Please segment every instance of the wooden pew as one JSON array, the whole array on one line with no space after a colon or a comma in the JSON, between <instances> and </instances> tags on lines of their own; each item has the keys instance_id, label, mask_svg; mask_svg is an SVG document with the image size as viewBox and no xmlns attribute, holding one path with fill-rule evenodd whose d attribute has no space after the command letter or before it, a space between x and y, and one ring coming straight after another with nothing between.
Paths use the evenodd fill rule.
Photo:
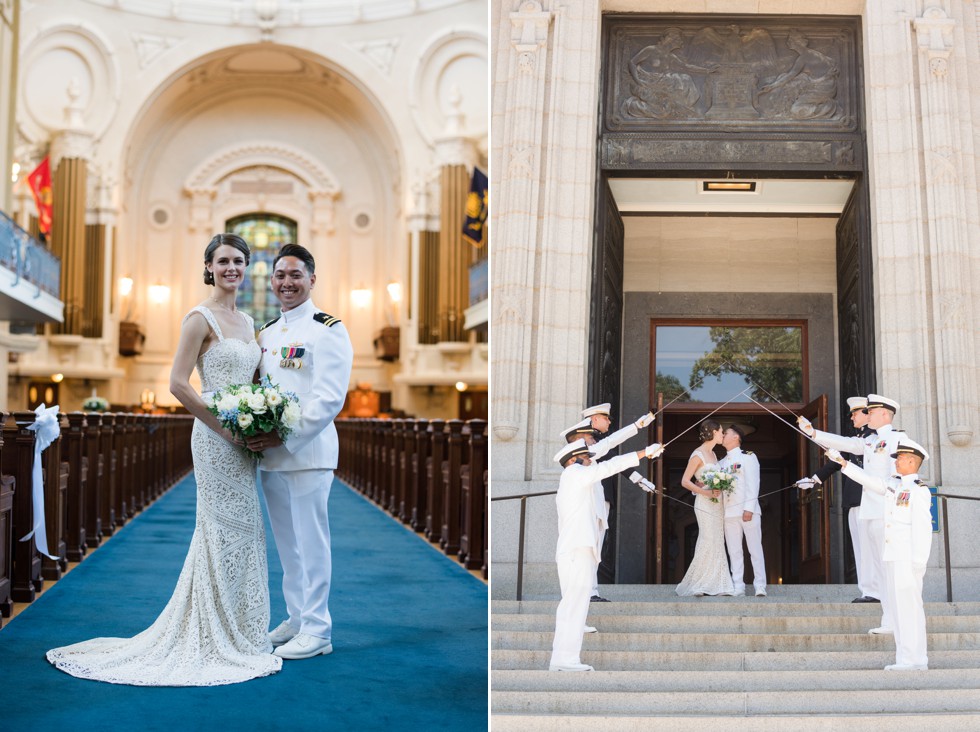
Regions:
<instances>
[{"instance_id":1,"label":"wooden pew","mask_svg":"<svg viewBox=\"0 0 980 732\"><path fill-rule=\"evenodd\" d=\"M84 440L84 451L87 468L87 479L85 520L87 544L89 548L97 548L101 544L103 536L103 507L108 503L107 488L104 472L104 459L101 450L102 414L93 412L85 415ZM107 527L109 535L112 531L111 519Z\"/></svg>"},{"instance_id":2,"label":"wooden pew","mask_svg":"<svg viewBox=\"0 0 980 732\"><path fill-rule=\"evenodd\" d=\"M84 441L85 415L81 412L72 412L67 414L62 427L62 455L69 468L67 492L67 520L65 532L67 559L71 562L79 562L85 557L87 546L85 517L88 470Z\"/></svg>"},{"instance_id":3,"label":"wooden pew","mask_svg":"<svg viewBox=\"0 0 980 732\"><path fill-rule=\"evenodd\" d=\"M404 429L402 419L393 419L392 424L392 433L389 454L389 464L388 503L387 508L390 513L397 515L398 510L399 494L401 463Z\"/></svg>"},{"instance_id":4,"label":"wooden pew","mask_svg":"<svg viewBox=\"0 0 980 732\"><path fill-rule=\"evenodd\" d=\"M486 499L486 487L483 481L487 463L486 436L486 421L473 419L467 423L468 445L466 452L466 464L461 468L462 524L459 559L467 569L481 569L483 562L483 537L484 525L483 516Z\"/></svg>"},{"instance_id":5,"label":"wooden pew","mask_svg":"<svg viewBox=\"0 0 980 732\"><path fill-rule=\"evenodd\" d=\"M429 421L424 419L415 420L413 436L415 445L411 458L410 482L407 500L410 526L416 531L423 532L426 526L427 474L428 459L431 451L431 435L428 431Z\"/></svg>"},{"instance_id":6,"label":"wooden pew","mask_svg":"<svg viewBox=\"0 0 980 732\"><path fill-rule=\"evenodd\" d=\"M441 536L441 531L443 516L444 480L444 466L446 451L446 424L444 420L431 420L428 425L427 430L430 440L430 453L426 460L426 512L424 534L431 541L438 541Z\"/></svg>"},{"instance_id":7,"label":"wooden pew","mask_svg":"<svg viewBox=\"0 0 980 732\"><path fill-rule=\"evenodd\" d=\"M3 472L15 478L17 490L13 493L12 520L13 537L11 599L15 602L32 602L43 585L40 556L36 549L34 537L27 541L18 541L33 528L32 470L34 457L35 433L27 427L34 422L36 416L33 411L17 411L5 422L3 428L4 448L0 456Z\"/></svg>"},{"instance_id":8,"label":"wooden pew","mask_svg":"<svg viewBox=\"0 0 980 732\"><path fill-rule=\"evenodd\" d=\"M394 420L385 420L381 426L382 431L381 440L381 463L376 487L375 500L380 506L385 507L389 501L392 472L391 466L394 438Z\"/></svg>"},{"instance_id":9,"label":"wooden pew","mask_svg":"<svg viewBox=\"0 0 980 732\"><path fill-rule=\"evenodd\" d=\"M103 495L106 500L103 505L103 519L102 523L103 531L106 535L112 534L114 529L121 527L125 522L126 516L122 492L119 488L118 459L116 447L116 436L115 423L117 415L113 413L103 413L102 418L102 429L100 445L103 458L103 464L105 488Z\"/></svg>"},{"instance_id":10,"label":"wooden pew","mask_svg":"<svg viewBox=\"0 0 980 732\"><path fill-rule=\"evenodd\" d=\"M60 435L45 449L41 456L44 480L44 505L48 552L57 559L42 557L42 574L45 580L58 581L67 567L67 543L65 539L67 515L68 466L61 458L61 440ZM59 413L59 419L65 422L65 416Z\"/></svg>"},{"instance_id":11,"label":"wooden pew","mask_svg":"<svg viewBox=\"0 0 980 732\"><path fill-rule=\"evenodd\" d=\"M13 579L12 564L14 539L13 530L13 499L15 488L15 481L13 476L0 473L0 617L10 618L13 608L13 602L11 598L11 591ZM0 456L3 450L3 431L0 429ZM0 411L0 425L4 422L6 415Z\"/></svg>"},{"instance_id":12,"label":"wooden pew","mask_svg":"<svg viewBox=\"0 0 980 732\"><path fill-rule=\"evenodd\" d=\"M446 554L455 555L459 553L461 506L461 482L460 475L463 453L463 420L448 420L447 425L448 433L446 449L447 457L443 467L443 511L440 544Z\"/></svg>"}]
</instances>

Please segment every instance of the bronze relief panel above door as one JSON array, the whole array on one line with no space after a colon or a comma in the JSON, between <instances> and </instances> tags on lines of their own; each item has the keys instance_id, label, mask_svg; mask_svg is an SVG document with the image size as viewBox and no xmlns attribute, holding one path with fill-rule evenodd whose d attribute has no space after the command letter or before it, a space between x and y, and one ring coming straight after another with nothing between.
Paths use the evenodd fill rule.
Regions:
<instances>
[{"instance_id":1,"label":"bronze relief panel above door","mask_svg":"<svg viewBox=\"0 0 980 732\"><path fill-rule=\"evenodd\" d=\"M604 168L703 162L712 165L763 163L815 169L851 170L862 166L860 31L858 18L727 16L628 16L605 17L604 85L602 131Z\"/></svg>"}]
</instances>

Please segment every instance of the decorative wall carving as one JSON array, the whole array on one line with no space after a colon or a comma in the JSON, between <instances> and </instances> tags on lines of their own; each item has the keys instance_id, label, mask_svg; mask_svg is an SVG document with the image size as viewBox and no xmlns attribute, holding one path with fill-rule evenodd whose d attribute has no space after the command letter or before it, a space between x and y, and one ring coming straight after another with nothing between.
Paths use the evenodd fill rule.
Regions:
<instances>
[{"instance_id":1,"label":"decorative wall carving","mask_svg":"<svg viewBox=\"0 0 980 732\"><path fill-rule=\"evenodd\" d=\"M340 192L340 187L334 175L319 162L301 149L276 142L257 141L230 147L216 153L206 160L190 175L185 183L185 189L194 189L213 186L220 180L237 170L244 168L269 165L282 168L301 180L309 187L336 194Z\"/></svg>"},{"instance_id":2,"label":"decorative wall carving","mask_svg":"<svg viewBox=\"0 0 980 732\"><path fill-rule=\"evenodd\" d=\"M803 18L788 24L785 18L755 17L748 26L744 18L715 16L708 25L702 16L651 17L607 16L602 165L608 168L651 165L668 168L683 162L744 168L861 169L859 32L856 20Z\"/></svg>"},{"instance_id":3,"label":"decorative wall carving","mask_svg":"<svg viewBox=\"0 0 980 732\"><path fill-rule=\"evenodd\" d=\"M347 44L352 48L360 52L377 68L386 76L390 76L395 54L401 39L397 38L380 39Z\"/></svg>"},{"instance_id":4,"label":"decorative wall carving","mask_svg":"<svg viewBox=\"0 0 980 732\"><path fill-rule=\"evenodd\" d=\"M132 33L131 37L136 51L140 68L144 69L148 67L168 50L181 43L182 39L175 37L141 33Z\"/></svg>"}]
</instances>

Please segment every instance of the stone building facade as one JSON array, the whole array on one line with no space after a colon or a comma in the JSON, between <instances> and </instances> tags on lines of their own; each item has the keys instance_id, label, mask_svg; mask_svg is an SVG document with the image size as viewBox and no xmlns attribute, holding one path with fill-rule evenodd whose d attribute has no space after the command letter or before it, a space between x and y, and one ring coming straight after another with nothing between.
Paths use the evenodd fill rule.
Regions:
<instances>
[{"instance_id":1,"label":"stone building facade","mask_svg":"<svg viewBox=\"0 0 980 732\"><path fill-rule=\"evenodd\" d=\"M491 98L494 255L492 266L492 496L498 497L555 490L560 471L551 458L561 445L558 435L588 403L611 401L619 425L670 401L656 363L661 328L772 325L800 329L802 384L794 397L751 403L743 396L717 414L749 424L773 486L784 486L820 459L778 420L809 409L835 431L844 430L843 398L873 391L901 402L896 424L931 452L922 476L944 494L980 497L974 466L980 421L978 279L980 268L976 155L980 48L980 13L972 1L618 0L559 2L531 0L494 4ZM613 514L600 574L607 583L671 582L691 538L681 509L668 500L656 504L622 480L606 488ZM836 485L814 503L784 491L765 526L778 559L768 568L771 582L848 582L847 532ZM980 504L951 499L949 525L936 532L925 591L935 600L945 597L943 532L948 530L955 597L976 596L980 569L969 539L980 524ZM524 593L552 596L559 591L553 561L556 533L553 497L528 498ZM516 574L519 501L493 503L493 595L513 598ZM672 439L727 398L718 396L669 406L647 438ZM672 463L652 472L671 495L691 446L682 440ZM753 183L753 199L707 198L707 183ZM672 510L678 534L669 537L658 514ZM808 540L824 569L807 569Z\"/></svg>"}]
</instances>

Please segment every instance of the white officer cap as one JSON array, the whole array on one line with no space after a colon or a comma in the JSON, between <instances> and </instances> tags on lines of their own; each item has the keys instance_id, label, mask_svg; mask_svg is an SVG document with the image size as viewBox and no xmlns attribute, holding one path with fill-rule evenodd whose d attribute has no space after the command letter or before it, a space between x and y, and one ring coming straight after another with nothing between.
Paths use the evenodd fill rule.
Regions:
<instances>
[{"instance_id":1,"label":"white officer cap","mask_svg":"<svg viewBox=\"0 0 980 732\"><path fill-rule=\"evenodd\" d=\"M554 461L559 464L564 466L564 462L568 459L582 455L587 455L591 457L595 454L590 452L588 446L582 438L575 441L564 446L554 457Z\"/></svg>"},{"instance_id":2,"label":"white officer cap","mask_svg":"<svg viewBox=\"0 0 980 732\"><path fill-rule=\"evenodd\" d=\"M579 436L586 434L594 434L595 430L591 425L591 418L586 418L560 433L561 438L568 440L570 437Z\"/></svg>"},{"instance_id":3,"label":"white officer cap","mask_svg":"<svg viewBox=\"0 0 980 732\"><path fill-rule=\"evenodd\" d=\"M610 416L611 408L611 403L603 403L598 405L590 406L583 410L581 414L583 418L589 418L595 415L601 415Z\"/></svg>"},{"instance_id":4,"label":"white officer cap","mask_svg":"<svg viewBox=\"0 0 980 732\"><path fill-rule=\"evenodd\" d=\"M891 458L896 458L901 454L913 454L919 456L923 461L929 459L929 455L923 447L909 438L904 437L900 439L896 452L891 454Z\"/></svg>"},{"instance_id":5,"label":"white officer cap","mask_svg":"<svg viewBox=\"0 0 980 732\"><path fill-rule=\"evenodd\" d=\"M893 400L883 396L875 394L869 394L867 398L867 409L870 410L874 408L885 408L890 410L896 414L899 408L899 403Z\"/></svg>"},{"instance_id":6,"label":"white officer cap","mask_svg":"<svg viewBox=\"0 0 980 732\"><path fill-rule=\"evenodd\" d=\"M846 399L849 409L851 413L862 410L866 410L868 406L868 397L851 397Z\"/></svg>"}]
</instances>

